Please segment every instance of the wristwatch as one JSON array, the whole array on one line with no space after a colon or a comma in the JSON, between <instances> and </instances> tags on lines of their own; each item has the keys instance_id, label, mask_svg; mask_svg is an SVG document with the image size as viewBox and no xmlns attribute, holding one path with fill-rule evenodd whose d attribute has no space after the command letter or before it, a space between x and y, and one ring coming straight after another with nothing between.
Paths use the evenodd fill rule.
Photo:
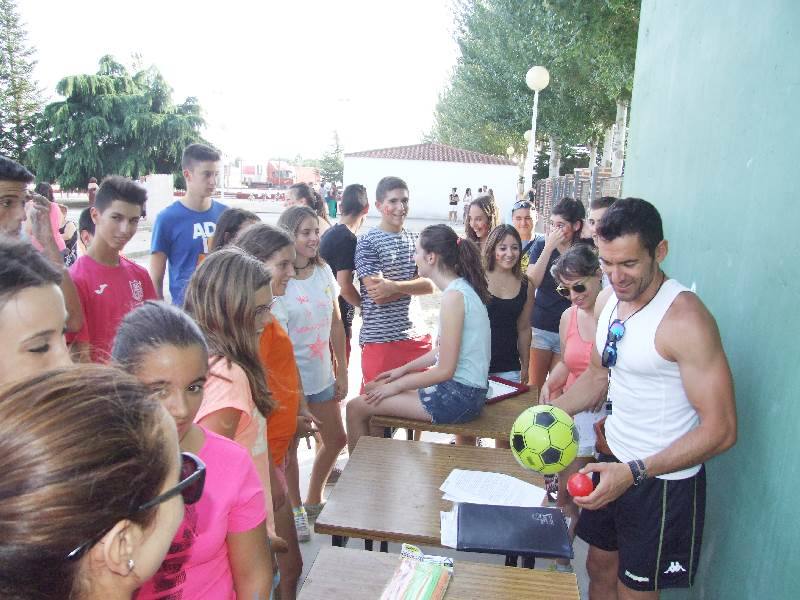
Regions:
<instances>
[{"instance_id":1,"label":"wristwatch","mask_svg":"<svg viewBox=\"0 0 800 600\"><path fill-rule=\"evenodd\" d=\"M643 461L639 459L635 459L628 462L627 464L629 467L633 476L633 485L638 486L644 481L648 478L647 470Z\"/></svg>"}]
</instances>

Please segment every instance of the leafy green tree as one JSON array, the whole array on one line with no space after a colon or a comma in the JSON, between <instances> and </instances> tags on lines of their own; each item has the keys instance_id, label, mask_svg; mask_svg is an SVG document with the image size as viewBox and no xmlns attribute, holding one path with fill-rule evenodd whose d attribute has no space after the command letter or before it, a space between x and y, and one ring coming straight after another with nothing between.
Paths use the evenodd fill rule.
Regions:
<instances>
[{"instance_id":1,"label":"leafy green tree","mask_svg":"<svg viewBox=\"0 0 800 600\"><path fill-rule=\"evenodd\" d=\"M177 105L172 102L172 89L155 66L140 70L133 75L110 55L100 58L98 73L64 77L57 85L57 92L66 99L46 105L41 115L37 141L31 149L29 161L39 177L49 180L58 180L65 189L84 187L89 178L115 174L137 178L152 173L167 173L180 174L180 159L183 148L190 143L201 141L200 128L205 124L197 99L192 97Z\"/></svg>"},{"instance_id":2,"label":"leafy green tree","mask_svg":"<svg viewBox=\"0 0 800 600\"><path fill-rule=\"evenodd\" d=\"M319 162L320 173L322 180L329 182L342 182L344 166L343 161L343 150L340 143L340 139L337 131L333 132L333 143L330 149L324 153Z\"/></svg>"},{"instance_id":3,"label":"leafy green tree","mask_svg":"<svg viewBox=\"0 0 800 600\"><path fill-rule=\"evenodd\" d=\"M27 45L25 29L17 13L15 0L0 0L0 153L22 162L33 140L35 121L34 117L42 107L42 92L33 76L33 71L36 64L33 48Z\"/></svg>"},{"instance_id":4,"label":"leafy green tree","mask_svg":"<svg viewBox=\"0 0 800 600\"><path fill-rule=\"evenodd\" d=\"M630 98L638 27L639 0L531 0L525 3L514 0L461 0L456 9L456 38L461 54L448 87L441 95L436 108L432 139L461 147L503 155L508 144L520 147L523 132L530 128L533 95L523 80L527 71L534 64L546 65L551 75L550 85L540 95L537 129L537 139L557 138L562 151L579 144L595 143L614 121L616 100Z\"/></svg>"}]
</instances>

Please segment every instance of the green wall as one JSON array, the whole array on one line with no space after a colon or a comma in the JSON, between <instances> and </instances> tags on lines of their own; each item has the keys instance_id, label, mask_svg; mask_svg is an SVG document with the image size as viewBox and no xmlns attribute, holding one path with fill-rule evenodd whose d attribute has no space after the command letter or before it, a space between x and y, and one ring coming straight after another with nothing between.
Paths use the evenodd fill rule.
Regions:
<instances>
[{"instance_id":1,"label":"green wall","mask_svg":"<svg viewBox=\"0 0 800 600\"><path fill-rule=\"evenodd\" d=\"M800 186L800 0L744 0L710 1L644 0L642 9L624 186L625 195L647 198L660 209L671 249L664 270L695 289L717 319L735 378L739 425L738 443L730 452L710 461L706 530L698 579L691 592L663 594L665 598L753 599L800 599L800 372L797 347L800 340L800 248L798 231Z\"/></svg>"}]
</instances>

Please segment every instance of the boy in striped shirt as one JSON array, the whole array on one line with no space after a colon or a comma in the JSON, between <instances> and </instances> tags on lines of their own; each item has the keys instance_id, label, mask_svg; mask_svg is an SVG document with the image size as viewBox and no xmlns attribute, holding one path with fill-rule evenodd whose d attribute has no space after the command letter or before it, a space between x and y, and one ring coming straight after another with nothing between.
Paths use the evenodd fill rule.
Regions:
<instances>
[{"instance_id":1,"label":"boy in striped shirt","mask_svg":"<svg viewBox=\"0 0 800 600\"><path fill-rule=\"evenodd\" d=\"M378 184L376 192L376 207L381 216L381 223L358 239L356 248L355 263L362 300L362 325L359 342L362 350L362 387L382 373L405 364L428 352L431 348L431 337L417 330L411 310L416 303L411 296L433 293L433 286L429 280L418 276L414 259L415 247L418 235L405 229L404 224L408 211L409 194L407 184L398 177L384 177Z\"/></svg>"}]
</instances>

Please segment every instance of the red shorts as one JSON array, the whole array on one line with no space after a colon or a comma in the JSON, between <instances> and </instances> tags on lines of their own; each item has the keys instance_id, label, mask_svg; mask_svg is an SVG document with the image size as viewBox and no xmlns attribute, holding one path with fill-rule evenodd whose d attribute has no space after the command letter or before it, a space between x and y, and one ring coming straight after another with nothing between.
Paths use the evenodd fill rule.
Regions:
<instances>
[{"instance_id":1,"label":"red shorts","mask_svg":"<svg viewBox=\"0 0 800 600\"><path fill-rule=\"evenodd\" d=\"M432 340L430 334L416 338L380 343L369 343L362 346L362 394L364 385L373 380L382 372L393 369L406 364L425 354L432 349Z\"/></svg>"}]
</instances>

